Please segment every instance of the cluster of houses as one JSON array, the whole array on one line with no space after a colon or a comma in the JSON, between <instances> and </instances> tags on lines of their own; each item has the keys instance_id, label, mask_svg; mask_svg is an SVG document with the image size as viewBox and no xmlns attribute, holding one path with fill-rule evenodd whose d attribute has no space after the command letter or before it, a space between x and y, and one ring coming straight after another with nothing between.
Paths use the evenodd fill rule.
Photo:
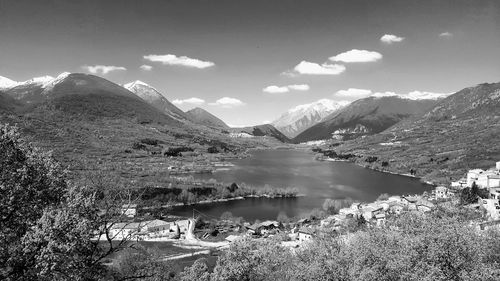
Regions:
<instances>
[{"instance_id":1,"label":"cluster of houses","mask_svg":"<svg viewBox=\"0 0 500 281\"><path fill-rule=\"evenodd\" d=\"M186 233L189 226L189 220L186 219L169 222L162 220L156 219L154 220L137 221L133 222L132 221L115 223L108 225L109 233L109 237L113 240L131 239L134 240L146 240L156 238L180 238L182 233ZM122 206L122 215L131 218L135 217L137 205L133 204L127 204ZM100 238L104 240L104 237Z\"/></svg>"},{"instance_id":2,"label":"cluster of houses","mask_svg":"<svg viewBox=\"0 0 500 281\"><path fill-rule=\"evenodd\" d=\"M485 189L488 191L489 198L482 198L478 199L477 207L484 210L486 221L479 224L481 229L500 225L500 161L496 163L495 167L486 170L478 169L473 169L468 171L465 177L460 179L457 181L453 181L449 187L441 186L436 187L434 193L435 199L447 199L454 198L463 188L471 188L475 184L478 188Z\"/></svg>"},{"instance_id":3,"label":"cluster of houses","mask_svg":"<svg viewBox=\"0 0 500 281\"><path fill-rule=\"evenodd\" d=\"M340 209L338 214L333 215L326 218L321 221L321 226L326 227L333 227L333 229L337 229L343 226L348 219L360 219L362 216L365 221L379 227L384 226L386 221L386 216L392 214L398 215L405 211L429 212L434 207L433 203L423 196L419 195L414 195L412 196L391 196L384 200L380 200L370 203L354 203L349 207Z\"/></svg>"},{"instance_id":4,"label":"cluster of houses","mask_svg":"<svg viewBox=\"0 0 500 281\"><path fill-rule=\"evenodd\" d=\"M156 238L170 238L177 239L181 237L181 233L186 233L189 224L189 220L180 220L172 222L168 222L156 219L155 220L151 220L136 222L122 222L111 225L109 229L110 236L114 240L130 239L135 240L146 240Z\"/></svg>"}]
</instances>

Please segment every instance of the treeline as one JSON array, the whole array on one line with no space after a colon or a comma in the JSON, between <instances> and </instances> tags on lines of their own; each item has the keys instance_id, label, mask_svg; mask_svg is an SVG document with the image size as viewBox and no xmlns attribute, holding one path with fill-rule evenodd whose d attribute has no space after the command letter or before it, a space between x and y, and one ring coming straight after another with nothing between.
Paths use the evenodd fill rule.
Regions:
<instances>
[{"instance_id":1,"label":"treeline","mask_svg":"<svg viewBox=\"0 0 500 281\"><path fill-rule=\"evenodd\" d=\"M213 181L189 183L189 180L185 182L181 182L169 187L149 187L132 189L132 198L140 198L141 204L145 206L158 205L171 205L179 203L188 204L192 204L204 201L212 201L222 199L227 199L239 197L247 197L251 196L276 198L277 197L296 197L299 192L298 188L280 188L267 185L260 187L243 184L232 183L231 185L221 184Z\"/></svg>"},{"instance_id":2,"label":"treeline","mask_svg":"<svg viewBox=\"0 0 500 281\"><path fill-rule=\"evenodd\" d=\"M318 147L316 147L311 150L314 152L319 153L325 156L333 159L348 160L352 159L356 157L356 155L352 154L342 154L338 153L333 150L324 150Z\"/></svg>"}]
</instances>

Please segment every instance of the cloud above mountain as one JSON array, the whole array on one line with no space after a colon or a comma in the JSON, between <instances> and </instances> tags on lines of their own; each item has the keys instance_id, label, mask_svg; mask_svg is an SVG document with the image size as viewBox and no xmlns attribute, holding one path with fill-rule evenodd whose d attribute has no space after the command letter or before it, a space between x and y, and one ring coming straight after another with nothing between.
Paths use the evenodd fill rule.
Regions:
<instances>
[{"instance_id":1,"label":"cloud above mountain","mask_svg":"<svg viewBox=\"0 0 500 281\"><path fill-rule=\"evenodd\" d=\"M193 97L191 98L185 99L179 100L181 99L176 99L172 101L173 104L178 105L186 105L184 104L191 105L197 105L197 106L201 105L205 103L205 100L199 98Z\"/></svg>"},{"instance_id":2,"label":"cloud above mountain","mask_svg":"<svg viewBox=\"0 0 500 281\"><path fill-rule=\"evenodd\" d=\"M159 62L165 65L169 65L182 66L194 68L202 69L214 66L216 63L209 61L204 61L199 59L191 58L186 56L182 56L178 57L178 56L172 54L162 55L156 55L152 54L150 55L146 55L142 57L148 61L155 62Z\"/></svg>"},{"instance_id":3,"label":"cloud above mountain","mask_svg":"<svg viewBox=\"0 0 500 281\"><path fill-rule=\"evenodd\" d=\"M439 37L444 38L450 38L454 35L452 33L448 32L443 32L439 34Z\"/></svg>"},{"instance_id":4,"label":"cloud above mountain","mask_svg":"<svg viewBox=\"0 0 500 281\"><path fill-rule=\"evenodd\" d=\"M340 74L346 70L345 65L324 63L320 65L317 63L305 61L301 61L300 63L296 65L293 69L285 72L283 74L291 76L304 75L336 75Z\"/></svg>"},{"instance_id":5,"label":"cloud above mountain","mask_svg":"<svg viewBox=\"0 0 500 281\"><path fill-rule=\"evenodd\" d=\"M290 90L299 91L307 91L310 89L309 85L305 84L294 84L292 85L282 86L278 86L274 85L268 86L263 89L263 92L274 94L281 93L286 93L292 91Z\"/></svg>"},{"instance_id":6,"label":"cloud above mountain","mask_svg":"<svg viewBox=\"0 0 500 281\"><path fill-rule=\"evenodd\" d=\"M150 71L154 68L152 66L144 64L145 65L141 65L139 68L142 70L146 71Z\"/></svg>"},{"instance_id":7,"label":"cloud above mountain","mask_svg":"<svg viewBox=\"0 0 500 281\"><path fill-rule=\"evenodd\" d=\"M380 39L380 41L385 42L383 43L390 44L400 42L404 40L406 38L391 34L384 34Z\"/></svg>"},{"instance_id":8,"label":"cloud above mountain","mask_svg":"<svg viewBox=\"0 0 500 281\"><path fill-rule=\"evenodd\" d=\"M369 62L374 62L379 60L383 57L380 53L373 51L353 49L352 50L341 53L335 56L333 56L329 58L331 61L348 63Z\"/></svg>"},{"instance_id":9,"label":"cloud above mountain","mask_svg":"<svg viewBox=\"0 0 500 281\"><path fill-rule=\"evenodd\" d=\"M238 99L229 97L223 97L214 102L210 103L209 104L209 105L214 106L218 106L224 108L232 108L241 106L245 105L245 103Z\"/></svg>"},{"instance_id":10,"label":"cloud above mountain","mask_svg":"<svg viewBox=\"0 0 500 281\"><path fill-rule=\"evenodd\" d=\"M110 73L108 72L117 71L123 71L127 70L125 67L117 66L96 65L92 66L86 65L85 64L82 68L93 74L102 74L104 75Z\"/></svg>"},{"instance_id":11,"label":"cloud above mountain","mask_svg":"<svg viewBox=\"0 0 500 281\"><path fill-rule=\"evenodd\" d=\"M372 94L372 91L368 89L349 88L349 89L344 90L340 90L335 93L334 96L339 97L347 98L352 99L357 99L361 98L366 97Z\"/></svg>"},{"instance_id":12,"label":"cloud above mountain","mask_svg":"<svg viewBox=\"0 0 500 281\"><path fill-rule=\"evenodd\" d=\"M334 96L339 97L348 98L346 99L354 100L363 98L368 97L387 97L396 96L401 98L414 100L433 99L437 99L444 98L452 93L438 93L434 92L420 91L416 90L405 94L399 94L392 91L378 92L371 92L373 90L365 89L350 88L346 90L340 90L335 93Z\"/></svg>"},{"instance_id":13,"label":"cloud above mountain","mask_svg":"<svg viewBox=\"0 0 500 281\"><path fill-rule=\"evenodd\" d=\"M423 91L414 91L410 92L405 96L409 99L417 100L420 99L437 99L444 98L452 94L453 93L439 93Z\"/></svg>"}]
</instances>

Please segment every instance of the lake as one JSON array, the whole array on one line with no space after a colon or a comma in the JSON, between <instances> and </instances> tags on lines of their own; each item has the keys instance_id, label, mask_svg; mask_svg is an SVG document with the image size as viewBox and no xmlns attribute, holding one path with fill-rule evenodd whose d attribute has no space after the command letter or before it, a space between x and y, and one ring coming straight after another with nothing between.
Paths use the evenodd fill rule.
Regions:
<instances>
[{"instance_id":1,"label":"lake","mask_svg":"<svg viewBox=\"0 0 500 281\"><path fill-rule=\"evenodd\" d=\"M382 193L387 193L392 195L419 194L431 190L432 186L421 182L415 178L379 172L361 167L348 162L315 161L313 153L299 150L257 150L250 153L251 157L232 161L235 166L225 170L221 170L211 174L196 174L195 178L207 180L213 178L218 181L228 183L244 183L256 186L263 186L267 184L277 187L296 187L306 196L294 198L282 198L278 199L258 198L245 199L219 203L177 207L172 211L172 215L191 216L193 212L193 208L209 217L218 218L224 212L229 211L235 216L240 216L249 221L269 219L276 219L279 213L283 212L292 217L309 212L315 208L321 209L323 203L326 198L339 199L349 197L355 200L366 202L374 201Z\"/></svg>"}]
</instances>

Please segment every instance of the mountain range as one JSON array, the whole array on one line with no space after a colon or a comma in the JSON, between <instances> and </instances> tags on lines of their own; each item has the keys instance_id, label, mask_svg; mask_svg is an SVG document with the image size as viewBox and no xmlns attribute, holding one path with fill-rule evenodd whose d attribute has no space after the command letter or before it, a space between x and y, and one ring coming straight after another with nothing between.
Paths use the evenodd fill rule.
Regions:
<instances>
[{"instance_id":1,"label":"mountain range","mask_svg":"<svg viewBox=\"0 0 500 281\"><path fill-rule=\"evenodd\" d=\"M395 95L388 95L386 96L372 96L357 100L339 110L334 112L327 116L320 122L306 129L293 139L296 143L335 138L345 140L381 132L404 119L424 113L437 103L439 99L410 99Z\"/></svg>"},{"instance_id":2,"label":"mountain range","mask_svg":"<svg viewBox=\"0 0 500 281\"><path fill-rule=\"evenodd\" d=\"M168 163L162 155L162 151L173 147L186 146L199 151L205 151L210 147L216 146L221 151L227 150L235 152L251 147L261 147L281 145L275 138L233 138L224 130L227 126L208 112L197 110L185 113L173 105L158 91L145 83L135 82L126 84L133 92L124 87L97 76L78 73L63 73L55 78L50 76L33 79L20 83L3 83L10 86L0 89L0 122L18 126L23 136L39 147L52 151L53 155L68 167L76 181L89 179L89 173L108 173L124 184L137 183L161 186ZM203 123L218 124L222 127L216 130L203 124ZM203 116L211 118L203 120Z\"/></svg>"},{"instance_id":3,"label":"mountain range","mask_svg":"<svg viewBox=\"0 0 500 281\"><path fill-rule=\"evenodd\" d=\"M273 125L285 135L289 138L293 138L310 127L322 121L327 116L346 106L349 102L338 102L327 99L322 99L312 103L300 105L290 109L276 120L271 123Z\"/></svg>"},{"instance_id":4,"label":"mountain range","mask_svg":"<svg viewBox=\"0 0 500 281\"><path fill-rule=\"evenodd\" d=\"M500 133L500 83L486 83L463 89L439 101L432 107L422 114L402 121L390 128L378 134L345 142L334 148L337 153L348 155L355 155L354 159L357 163L367 167L399 173L408 174L412 171L417 176L435 183L444 183L461 178L468 169L477 168L490 168L500 157L500 147L498 140Z\"/></svg>"}]
</instances>

